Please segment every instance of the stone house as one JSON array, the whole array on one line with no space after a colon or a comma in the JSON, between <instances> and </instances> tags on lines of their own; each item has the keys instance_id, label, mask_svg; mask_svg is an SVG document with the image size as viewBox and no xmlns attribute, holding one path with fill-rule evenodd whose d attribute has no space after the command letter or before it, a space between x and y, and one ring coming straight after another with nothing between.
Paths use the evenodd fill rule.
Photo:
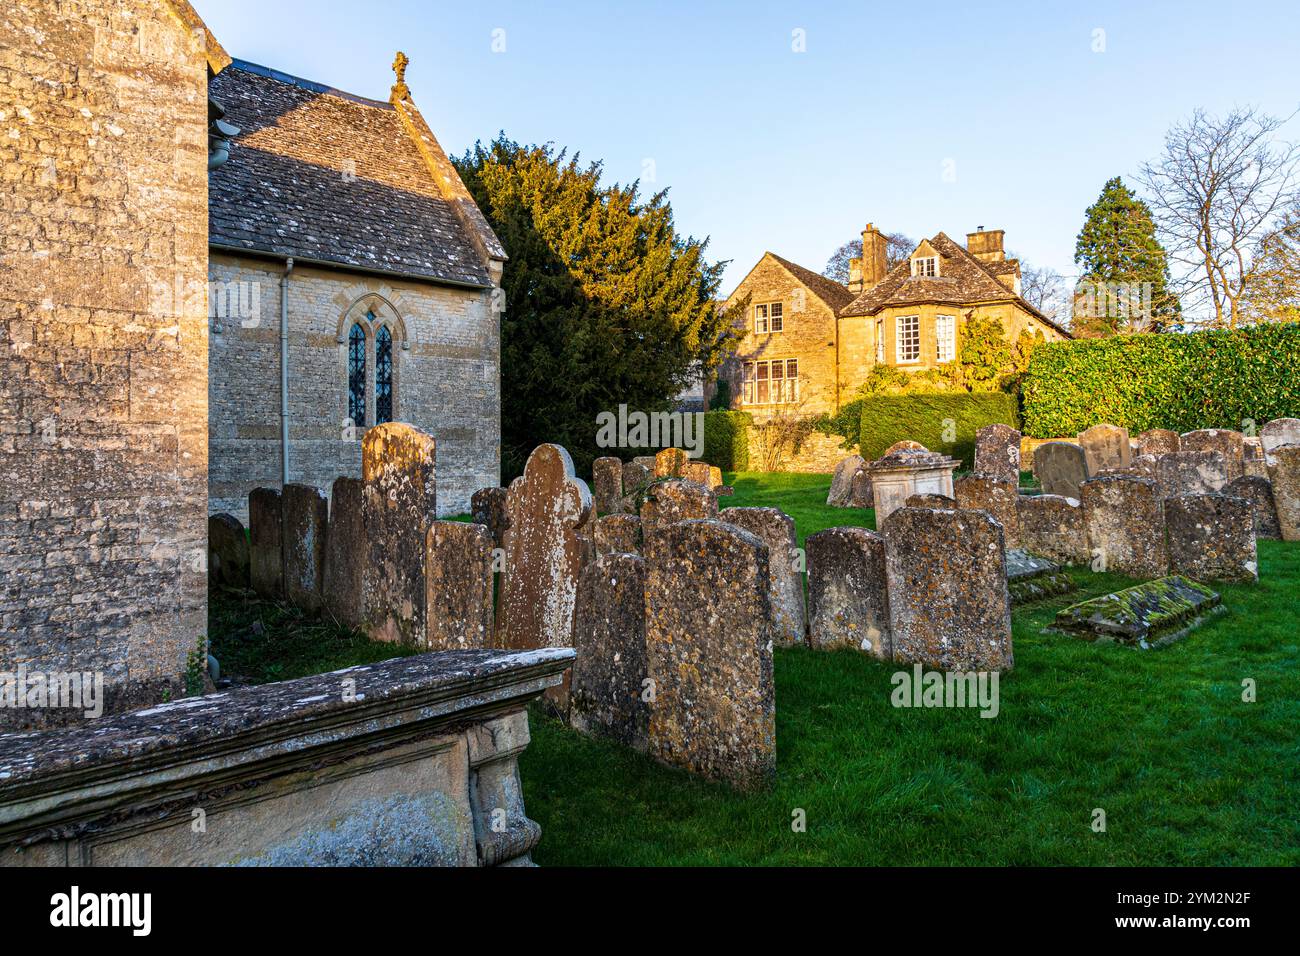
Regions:
<instances>
[{"instance_id":1,"label":"stone house","mask_svg":"<svg viewBox=\"0 0 1300 956\"><path fill-rule=\"evenodd\" d=\"M405 60L399 53L397 82L388 101L366 99L236 59L212 80L211 94L236 132L226 161L210 176L210 415L209 510L245 516L248 491L293 480L328 489L335 476L360 476L360 441L367 427L391 421L406 421L437 437L438 512L445 515L468 511L473 491L498 484L500 450L499 285L506 254L412 101L403 79Z\"/></svg>"},{"instance_id":2,"label":"stone house","mask_svg":"<svg viewBox=\"0 0 1300 956\"><path fill-rule=\"evenodd\" d=\"M863 233L863 257L850 262L850 281L846 286L767 251L727 299L729 306L748 297L750 301L744 334L724 371L731 385L732 407L752 413L757 424L775 430L780 422L833 413L855 397L875 365L886 365L910 372L932 369L959 358L963 331L973 318L999 319L1010 342L1024 331L1041 333L1048 342L1070 338L1068 333L1020 296L1020 262L1005 257L1002 230L970 232L965 248L941 233L922 241L905 261L886 269L886 237L870 223ZM788 467L816 471L829 470L843 453L837 439L815 433L807 436Z\"/></svg>"}]
</instances>

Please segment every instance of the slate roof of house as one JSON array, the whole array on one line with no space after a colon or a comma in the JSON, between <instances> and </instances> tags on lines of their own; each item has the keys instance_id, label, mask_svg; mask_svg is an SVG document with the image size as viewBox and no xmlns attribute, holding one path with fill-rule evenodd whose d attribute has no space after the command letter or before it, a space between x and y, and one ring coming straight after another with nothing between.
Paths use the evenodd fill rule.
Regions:
<instances>
[{"instance_id":1,"label":"slate roof of house","mask_svg":"<svg viewBox=\"0 0 1300 956\"><path fill-rule=\"evenodd\" d=\"M801 266L773 253L767 253L790 272L811 291L820 298L833 311L837 312L853 301L853 295L845 286L820 274Z\"/></svg>"},{"instance_id":2,"label":"slate roof of house","mask_svg":"<svg viewBox=\"0 0 1300 956\"><path fill-rule=\"evenodd\" d=\"M211 172L209 179L210 244L480 287L491 286L486 265L453 202L466 202L460 182L461 198L441 187L393 104L362 98L237 59L211 80L209 94L226 108L226 121L240 128L228 161ZM476 208L471 209L490 254L503 251ZM430 134L420 135L442 163L446 159Z\"/></svg>"},{"instance_id":3,"label":"slate roof of house","mask_svg":"<svg viewBox=\"0 0 1300 956\"><path fill-rule=\"evenodd\" d=\"M926 278L912 276L910 259L901 262L873 287L859 295L839 313L841 317L873 314L885 307L929 303L962 305L993 301L1012 300L1047 324L1068 335L1066 331L1002 283L996 276L1015 271L1015 260L986 263L973 256L962 246L941 232L929 240L929 244L941 258L938 277Z\"/></svg>"}]
</instances>

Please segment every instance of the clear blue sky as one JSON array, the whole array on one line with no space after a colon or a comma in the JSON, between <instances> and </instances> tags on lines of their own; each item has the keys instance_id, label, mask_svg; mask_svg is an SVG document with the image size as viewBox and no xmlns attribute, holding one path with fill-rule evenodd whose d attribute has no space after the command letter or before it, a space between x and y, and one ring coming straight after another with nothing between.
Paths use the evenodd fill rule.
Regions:
<instances>
[{"instance_id":1,"label":"clear blue sky","mask_svg":"<svg viewBox=\"0 0 1300 956\"><path fill-rule=\"evenodd\" d=\"M667 187L680 231L711 238L711 257L731 260L722 288L728 292L767 248L819 271L836 246L859 233L866 222L918 238L943 230L958 239L979 226L1006 229L1008 246L1026 259L1068 273L1083 212L1113 174L1130 180L1142 161L1157 154L1166 127L1200 105L1214 112L1247 102L1284 116L1300 107L1300 10L1294 0L1267 0L1243 6L1214 2L952 2L904 3L538 2L450 3L407 0L194 0L196 8L230 54L365 96L387 98L395 49L411 57L407 79L416 103L449 154L503 131L520 143L553 142L603 162L608 179L642 179L646 191ZM804 31L805 53L792 50L796 29ZM1097 29L1104 30L1104 52L1094 52ZM1300 118L1286 132L1300 139Z\"/></svg>"}]
</instances>

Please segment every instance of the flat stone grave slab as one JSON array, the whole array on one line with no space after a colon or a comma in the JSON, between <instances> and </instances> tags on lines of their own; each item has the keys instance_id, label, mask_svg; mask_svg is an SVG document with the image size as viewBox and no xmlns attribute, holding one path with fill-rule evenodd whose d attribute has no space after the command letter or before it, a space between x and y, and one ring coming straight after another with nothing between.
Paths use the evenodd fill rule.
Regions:
<instances>
[{"instance_id":1,"label":"flat stone grave slab","mask_svg":"<svg viewBox=\"0 0 1300 956\"><path fill-rule=\"evenodd\" d=\"M1074 581L1058 564L1045 558L1033 555L1022 549L1007 549L1006 562L1010 598L1013 606L1060 595L1076 590L1077 586Z\"/></svg>"},{"instance_id":2,"label":"flat stone grave slab","mask_svg":"<svg viewBox=\"0 0 1300 956\"><path fill-rule=\"evenodd\" d=\"M1119 643L1146 649L1160 648L1178 640L1210 614L1221 610L1221 596L1209 588L1179 575L1161 578L1070 606L1057 613L1052 630L1091 640Z\"/></svg>"}]
</instances>

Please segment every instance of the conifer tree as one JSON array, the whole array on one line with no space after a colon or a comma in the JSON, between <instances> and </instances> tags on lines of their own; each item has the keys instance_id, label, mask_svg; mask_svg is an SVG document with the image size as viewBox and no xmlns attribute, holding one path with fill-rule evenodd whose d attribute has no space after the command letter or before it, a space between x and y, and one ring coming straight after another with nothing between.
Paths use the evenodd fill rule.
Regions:
<instances>
[{"instance_id":1,"label":"conifer tree","mask_svg":"<svg viewBox=\"0 0 1300 956\"><path fill-rule=\"evenodd\" d=\"M579 157L549 146L521 146L502 135L488 145L477 143L454 164L509 255L503 276L504 310L501 323L502 479L518 474L535 445L555 441L570 450L580 474L586 472L595 456L623 451L596 447L596 416L601 412L671 410L675 397L696 375L716 369L737 335L735 318L715 302L725 262L709 263L705 257L707 242L678 235L664 191L642 200L637 185L601 184L601 164L579 165Z\"/></svg>"},{"instance_id":2,"label":"conifer tree","mask_svg":"<svg viewBox=\"0 0 1300 956\"><path fill-rule=\"evenodd\" d=\"M1106 183L1097 201L1086 210L1085 221L1076 241L1075 262L1080 270L1079 286L1076 290L1072 330L1080 336L1107 336L1122 332L1164 331L1178 325L1181 305L1171 291L1167 255L1156 236L1156 228L1149 207L1116 177Z\"/></svg>"}]
</instances>

